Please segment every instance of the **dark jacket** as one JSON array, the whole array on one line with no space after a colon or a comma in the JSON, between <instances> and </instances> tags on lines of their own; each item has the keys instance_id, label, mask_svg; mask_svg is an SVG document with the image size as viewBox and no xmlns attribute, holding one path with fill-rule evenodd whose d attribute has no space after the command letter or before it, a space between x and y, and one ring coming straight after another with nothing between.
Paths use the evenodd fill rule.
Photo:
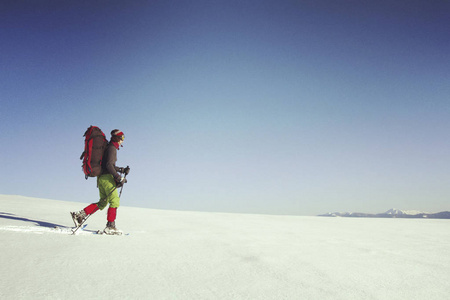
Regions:
<instances>
[{"instance_id":1,"label":"dark jacket","mask_svg":"<svg viewBox=\"0 0 450 300\"><path fill-rule=\"evenodd\" d=\"M120 181L121 177L118 173L119 167L116 167L115 164L117 160L117 149L115 145L111 142L107 145L107 146L103 156L102 163L102 175L107 174L112 174L114 178L116 181Z\"/></svg>"}]
</instances>

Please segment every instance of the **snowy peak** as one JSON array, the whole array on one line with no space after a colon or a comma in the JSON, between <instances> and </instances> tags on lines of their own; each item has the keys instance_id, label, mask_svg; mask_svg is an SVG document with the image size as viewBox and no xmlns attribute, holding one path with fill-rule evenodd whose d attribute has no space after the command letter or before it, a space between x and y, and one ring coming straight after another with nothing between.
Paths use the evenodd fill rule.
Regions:
<instances>
[{"instance_id":1,"label":"snowy peak","mask_svg":"<svg viewBox=\"0 0 450 300\"><path fill-rule=\"evenodd\" d=\"M414 210L401 210L394 208L392 208L384 213L384 214L393 215L415 215L424 214L428 214L428 213L420 211Z\"/></svg>"},{"instance_id":2,"label":"snowy peak","mask_svg":"<svg viewBox=\"0 0 450 300\"><path fill-rule=\"evenodd\" d=\"M385 214L392 215L402 215L406 213L401 210L394 208L392 208L385 212Z\"/></svg>"}]
</instances>

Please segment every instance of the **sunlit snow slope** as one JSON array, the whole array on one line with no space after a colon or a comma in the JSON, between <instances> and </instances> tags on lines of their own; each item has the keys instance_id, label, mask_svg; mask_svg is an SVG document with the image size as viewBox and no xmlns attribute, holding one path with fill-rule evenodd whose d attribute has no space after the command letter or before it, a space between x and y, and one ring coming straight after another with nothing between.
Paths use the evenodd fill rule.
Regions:
<instances>
[{"instance_id":1,"label":"sunlit snow slope","mask_svg":"<svg viewBox=\"0 0 450 300\"><path fill-rule=\"evenodd\" d=\"M119 208L117 224L129 236L108 236L92 234L99 229L103 229L106 222L106 211L98 212L89 219L87 229L74 236L69 234L69 227L73 226L69 211L82 209L85 204L3 195L0 199L0 236L1 240L0 271L0 299L347 299L447 299L450 291L450 220L301 217L167 211L135 208L123 206Z\"/></svg>"}]
</instances>

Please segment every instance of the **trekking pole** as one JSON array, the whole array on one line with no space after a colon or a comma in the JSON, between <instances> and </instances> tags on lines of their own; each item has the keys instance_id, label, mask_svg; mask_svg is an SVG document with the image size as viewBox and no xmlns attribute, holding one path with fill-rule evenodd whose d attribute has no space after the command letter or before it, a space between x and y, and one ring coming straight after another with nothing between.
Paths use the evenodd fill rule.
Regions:
<instances>
[{"instance_id":1,"label":"trekking pole","mask_svg":"<svg viewBox=\"0 0 450 300\"><path fill-rule=\"evenodd\" d=\"M114 187L114 188L111 192L110 191L108 195L98 201L102 201L108 198L117 188L118 187Z\"/></svg>"},{"instance_id":2,"label":"trekking pole","mask_svg":"<svg viewBox=\"0 0 450 300\"><path fill-rule=\"evenodd\" d=\"M124 182L121 187L120 194L119 195L119 199L121 196L122 192L124 184ZM128 174L125 174L124 179L125 179ZM128 166L127 167L128 169Z\"/></svg>"},{"instance_id":3,"label":"trekking pole","mask_svg":"<svg viewBox=\"0 0 450 300\"><path fill-rule=\"evenodd\" d=\"M101 201L108 198L117 188L117 185L108 195L100 200ZM122 184L119 197L119 199L122 193L123 185ZM125 174L124 178L126 178L127 174ZM128 165L127 168L129 168Z\"/></svg>"}]
</instances>

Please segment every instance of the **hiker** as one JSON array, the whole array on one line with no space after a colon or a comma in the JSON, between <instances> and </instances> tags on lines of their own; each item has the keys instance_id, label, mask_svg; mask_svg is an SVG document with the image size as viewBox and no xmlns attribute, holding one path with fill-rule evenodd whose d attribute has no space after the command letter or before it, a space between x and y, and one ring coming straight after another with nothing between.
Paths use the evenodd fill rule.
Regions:
<instances>
[{"instance_id":1,"label":"hiker","mask_svg":"<svg viewBox=\"0 0 450 300\"><path fill-rule=\"evenodd\" d=\"M122 177L119 173L126 175L130 172L130 167L124 168L116 167L117 155L117 150L121 147L124 140L124 133L117 129L111 130L111 138L104 152L101 167L101 173L97 178L97 185L99 190L100 200L99 202L90 204L81 211L72 213L72 217L76 226L80 226L89 215L93 214L99 210L103 210L109 203L109 207L107 213L107 224L104 233L109 234L119 234L122 232L116 228L115 222L118 208L120 204L120 200L117 189L127 182L125 176Z\"/></svg>"}]
</instances>

